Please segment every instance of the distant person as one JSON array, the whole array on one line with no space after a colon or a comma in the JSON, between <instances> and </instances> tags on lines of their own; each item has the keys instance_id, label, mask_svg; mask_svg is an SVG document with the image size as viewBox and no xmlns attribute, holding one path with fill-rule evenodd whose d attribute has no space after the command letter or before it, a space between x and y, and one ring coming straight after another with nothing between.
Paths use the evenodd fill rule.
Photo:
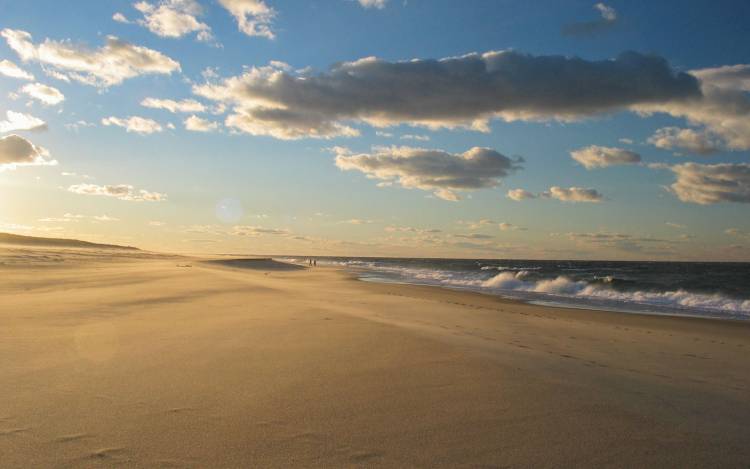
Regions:
<instances>
[{"instance_id":1,"label":"distant person","mask_svg":"<svg viewBox=\"0 0 750 469\"><path fill-rule=\"evenodd\" d=\"M312 259L308 259L309 266L312 266Z\"/></svg>"},{"instance_id":2,"label":"distant person","mask_svg":"<svg viewBox=\"0 0 750 469\"><path fill-rule=\"evenodd\" d=\"M313 260L313 266L317 266L317 260Z\"/></svg>"}]
</instances>

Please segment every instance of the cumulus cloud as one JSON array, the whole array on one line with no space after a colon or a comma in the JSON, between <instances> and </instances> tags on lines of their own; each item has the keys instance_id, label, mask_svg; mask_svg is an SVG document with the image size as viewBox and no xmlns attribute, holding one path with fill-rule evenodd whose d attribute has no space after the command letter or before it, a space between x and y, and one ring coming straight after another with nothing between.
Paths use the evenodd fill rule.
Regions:
<instances>
[{"instance_id":1,"label":"cumulus cloud","mask_svg":"<svg viewBox=\"0 0 750 469\"><path fill-rule=\"evenodd\" d=\"M665 165L655 165L653 167L670 170L676 175L676 180L670 187L670 191L682 201L704 205L726 202L750 203L750 164L746 163L731 164L727 163L709 165L693 163L686 163L671 166Z\"/></svg>"},{"instance_id":2,"label":"cumulus cloud","mask_svg":"<svg viewBox=\"0 0 750 469\"><path fill-rule=\"evenodd\" d=\"M22 87L19 91L27 96L40 102L45 105L56 105L65 100L65 96L56 88L39 83L35 83L31 84L28 84Z\"/></svg>"},{"instance_id":3,"label":"cumulus cloud","mask_svg":"<svg viewBox=\"0 0 750 469\"><path fill-rule=\"evenodd\" d=\"M549 190L542 193L541 196L547 198L551 198L567 202L599 202L603 200L603 196L596 189L575 187L565 188L556 186L552 186Z\"/></svg>"},{"instance_id":4,"label":"cumulus cloud","mask_svg":"<svg viewBox=\"0 0 750 469\"><path fill-rule=\"evenodd\" d=\"M595 4L594 7L599 13L601 17L598 20L574 23L565 26L562 31L564 35L573 36L583 36L603 32L611 28L616 24L618 17L616 10L612 7L600 2Z\"/></svg>"},{"instance_id":5,"label":"cumulus cloud","mask_svg":"<svg viewBox=\"0 0 750 469\"><path fill-rule=\"evenodd\" d=\"M0 133L6 133L16 131L27 131L46 130L47 126L46 122L34 116L28 114L11 111L6 111L6 120L0 121Z\"/></svg>"},{"instance_id":6,"label":"cumulus cloud","mask_svg":"<svg viewBox=\"0 0 750 469\"><path fill-rule=\"evenodd\" d=\"M152 202L155 201L163 201L167 198L166 194L139 189L134 188L132 185L123 184L115 185L76 184L68 187L68 191L76 194L102 196L116 198L120 200L141 202L146 201Z\"/></svg>"},{"instance_id":7,"label":"cumulus cloud","mask_svg":"<svg viewBox=\"0 0 750 469\"><path fill-rule=\"evenodd\" d=\"M513 189L508 191L506 195L509 198L515 201L519 201L529 199L537 198L537 195L527 190L518 188L519 189Z\"/></svg>"},{"instance_id":8,"label":"cumulus cloud","mask_svg":"<svg viewBox=\"0 0 750 469\"><path fill-rule=\"evenodd\" d=\"M0 61L0 74L8 77L32 81L34 80L34 75L22 69L17 65L13 62L4 59Z\"/></svg>"},{"instance_id":9,"label":"cumulus cloud","mask_svg":"<svg viewBox=\"0 0 750 469\"><path fill-rule=\"evenodd\" d=\"M42 147L35 145L28 140L15 134L12 134L7 136L0 138L0 172L7 170L12 170L20 166L33 166L56 165L57 161L49 159L49 152Z\"/></svg>"},{"instance_id":10,"label":"cumulus cloud","mask_svg":"<svg viewBox=\"0 0 750 469\"><path fill-rule=\"evenodd\" d=\"M112 19L117 22L125 24L129 24L132 22L126 18L125 15L120 12L117 12L112 15Z\"/></svg>"},{"instance_id":11,"label":"cumulus cloud","mask_svg":"<svg viewBox=\"0 0 750 469\"><path fill-rule=\"evenodd\" d=\"M272 28L272 24L273 20L276 15L276 11L270 7L262 0L219 0L219 3L236 19L240 31L249 36L259 36L274 40L275 34Z\"/></svg>"},{"instance_id":12,"label":"cumulus cloud","mask_svg":"<svg viewBox=\"0 0 750 469\"><path fill-rule=\"evenodd\" d=\"M698 80L690 74L675 72L662 57L626 52L612 60L590 61L574 57L525 55L514 51L494 51L435 60L417 60L390 62L372 57L334 65L326 72L300 74L275 65L249 68L241 75L193 86L194 94L236 107L235 112L227 118L227 125L254 134L280 136L284 138L325 137L357 134L348 124L352 122L363 122L379 127L402 124L441 128L461 127L487 131L489 119L522 120L571 120L622 109L641 104L663 104L700 96Z\"/></svg>"},{"instance_id":13,"label":"cumulus cloud","mask_svg":"<svg viewBox=\"0 0 750 469\"><path fill-rule=\"evenodd\" d=\"M178 101L170 99L162 99L147 97L141 101L141 105L145 107L157 109L163 109L173 113L188 113L205 112L206 110L205 106L201 103L192 99L185 99Z\"/></svg>"},{"instance_id":14,"label":"cumulus cloud","mask_svg":"<svg viewBox=\"0 0 750 469\"><path fill-rule=\"evenodd\" d=\"M190 131L201 132L212 132L218 130L218 123L203 119L195 115L190 115L184 122L185 129Z\"/></svg>"},{"instance_id":15,"label":"cumulus cloud","mask_svg":"<svg viewBox=\"0 0 750 469\"><path fill-rule=\"evenodd\" d=\"M683 118L689 123L705 130L711 137L711 141L714 145L717 139L721 139L721 145L730 150L750 150L750 87L750 65L735 65L723 67L690 71L689 73L700 79L701 94L684 100L658 104L654 103L636 104L630 108L642 114L666 113L679 118Z\"/></svg>"},{"instance_id":16,"label":"cumulus cloud","mask_svg":"<svg viewBox=\"0 0 750 469\"><path fill-rule=\"evenodd\" d=\"M587 169L603 168L611 166L620 165L637 164L641 162L641 156L637 153L620 148L593 145L570 152L570 154L573 159L581 164Z\"/></svg>"},{"instance_id":17,"label":"cumulus cloud","mask_svg":"<svg viewBox=\"0 0 750 469\"><path fill-rule=\"evenodd\" d=\"M549 190L536 194L523 189L515 189L507 192L506 196L512 200L519 201L527 199L542 198L548 198L555 199L566 202L599 202L604 199L603 195L595 189L590 188L572 187L566 188L557 186L553 186Z\"/></svg>"},{"instance_id":18,"label":"cumulus cloud","mask_svg":"<svg viewBox=\"0 0 750 469\"><path fill-rule=\"evenodd\" d=\"M388 0L358 0L358 3L364 8L368 9L370 8L381 9L385 8L387 1Z\"/></svg>"},{"instance_id":19,"label":"cumulus cloud","mask_svg":"<svg viewBox=\"0 0 750 469\"><path fill-rule=\"evenodd\" d=\"M143 18L136 22L145 27L158 36L172 38L178 38L196 31L198 40L209 41L213 39L210 27L197 19L203 12L201 6L194 0L161 0L155 3L140 1L133 4L134 8L143 14Z\"/></svg>"},{"instance_id":20,"label":"cumulus cloud","mask_svg":"<svg viewBox=\"0 0 750 469\"><path fill-rule=\"evenodd\" d=\"M696 130L687 128L669 127L665 127L657 130L647 141L658 148L670 150L683 150L692 153L703 155L707 155L718 152L721 146L721 139L711 132L704 130Z\"/></svg>"},{"instance_id":21,"label":"cumulus cloud","mask_svg":"<svg viewBox=\"0 0 750 469\"><path fill-rule=\"evenodd\" d=\"M131 116L127 118L120 118L112 116L111 117L103 118L100 122L105 126L118 126L126 129L127 132L137 133L142 135L162 132L163 128L159 123L151 119L135 116Z\"/></svg>"},{"instance_id":22,"label":"cumulus cloud","mask_svg":"<svg viewBox=\"0 0 750 469\"><path fill-rule=\"evenodd\" d=\"M107 36L106 44L98 49L92 50L84 46L65 41L56 41L48 39L38 44L33 43L31 34L21 30L5 29L0 32L0 36L4 37L10 48L14 50L24 62L33 61L52 67L49 71L54 73L56 77L69 80L73 80L89 85L105 87L119 84L127 79L146 74L170 74L175 71L180 71L180 63L157 51L125 42L113 36Z\"/></svg>"},{"instance_id":23,"label":"cumulus cloud","mask_svg":"<svg viewBox=\"0 0 750 469\"><path fill-rule=\"evenodd\" d=\"M433 192L435 196L447 200L459 200L456 191L467 191L497 187L503 178L521 168L522 159L511 159L494 150L487 148L474 147L463 153L455 154L440 150L393 146L375 148L373 153L351 154L345 149L335 148L336 157L335 165L343 170L353 170L363 172L369 178L398 184L405 188L414 188Z\"/></svg>"}]
</instances>

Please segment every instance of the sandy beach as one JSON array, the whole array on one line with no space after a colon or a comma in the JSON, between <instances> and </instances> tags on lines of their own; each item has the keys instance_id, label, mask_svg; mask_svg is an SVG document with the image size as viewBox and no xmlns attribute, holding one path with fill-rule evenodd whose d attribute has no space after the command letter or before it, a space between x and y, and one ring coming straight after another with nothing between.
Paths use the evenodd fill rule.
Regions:
<instances>
[{"instance_id":1,"label":"sandy beach","mask_svg":"<svg viewBox=\"0 0 750 469\"><path fill-rule=\"evenodd\" d=\"M535 306L482 295L434 288L362 282L334 268L292 268L269 261L206 262L200 259L135 252L0 247L0 467L669 467L748 467L750 460L750 323L626 314Z\"/></svg>"}]
</instances>

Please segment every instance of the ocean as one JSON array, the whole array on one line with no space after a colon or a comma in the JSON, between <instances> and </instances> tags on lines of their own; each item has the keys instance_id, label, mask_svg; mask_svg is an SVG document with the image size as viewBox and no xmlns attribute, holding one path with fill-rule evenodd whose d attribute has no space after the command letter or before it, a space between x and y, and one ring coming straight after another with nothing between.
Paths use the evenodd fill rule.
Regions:
<instances>
[{"instance_id":1,"label":"ocean","mask_svg":"<svg viewBox=\"0 0 750 469\"><path fill-rule=\"evenodd\" d=\"M667 262L583 261L550 260L442 259L324 257L314 257L320 265L342 266L366 281L413 284L467 290L540 304L624 312L704 317L741 320L750 320L750 263ZM294 257L276 257L281 261L306 264L308 258Z\"/></svg>"}]
</instances>

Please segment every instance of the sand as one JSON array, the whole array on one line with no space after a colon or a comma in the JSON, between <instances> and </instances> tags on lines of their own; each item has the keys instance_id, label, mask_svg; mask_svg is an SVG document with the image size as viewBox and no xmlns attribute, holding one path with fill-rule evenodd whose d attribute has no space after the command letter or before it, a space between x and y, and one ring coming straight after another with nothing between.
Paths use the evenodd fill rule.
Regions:
<instances>
[{"instance_id":1,"label":"sand","mask_svg":"<svg viewBox=\"0 0 750 469\"><path fill-rule=\"evenodd\" d=\"M0 248L0 467L682 467L749 467L750 459L750 327L745 323L635 315L534 306L476 294L423 287L366 283L331 268L280 270L271 261L220 263L145 253L96 250Z\"/></svg>"}]
</instances>

